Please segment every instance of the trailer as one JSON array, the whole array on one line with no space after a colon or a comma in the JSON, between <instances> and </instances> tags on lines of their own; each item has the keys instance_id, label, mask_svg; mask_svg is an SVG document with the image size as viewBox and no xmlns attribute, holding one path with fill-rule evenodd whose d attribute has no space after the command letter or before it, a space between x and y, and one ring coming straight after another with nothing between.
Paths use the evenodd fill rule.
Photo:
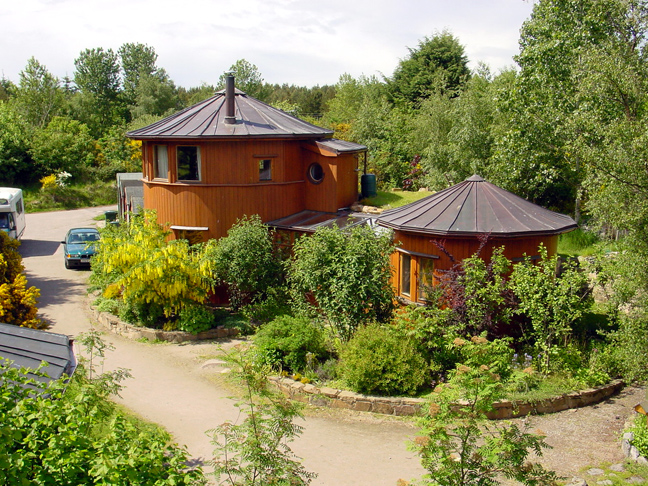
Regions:
<instances>
[{"instance_id":1,"label":"trailer","mask_svg":"<svg viewBox=\"0 0 648 486\"><path fill-rule=\"evenodd\" d=\"M5 188L0 188L0 229L9 235L13 239L19 240L22 236L26 227L24 202L22 190L17 188Z\"/></svg>"}]
</instances>

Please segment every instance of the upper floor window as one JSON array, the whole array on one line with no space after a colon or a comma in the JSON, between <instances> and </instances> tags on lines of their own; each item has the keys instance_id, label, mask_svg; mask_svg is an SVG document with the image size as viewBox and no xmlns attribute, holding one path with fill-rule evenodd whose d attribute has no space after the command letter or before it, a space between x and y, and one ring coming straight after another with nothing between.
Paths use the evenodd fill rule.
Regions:
<instances>
[{"instance_id":1,"label":"upper floor window","mask_svg":"<svg viewBox=\"0 0 648 486\"><path fill-rule=\"evenodd\" d=\"M177 149L177 178L181 181L201 181L201 174L200 151L198 146L179 146Z\"/></svg>"},{"instance_id":2,"label":"upper floor window","mask_svg":"<svg viewBox=\"0 0 648 486\"><path fill-rule=\"evenodd\" d=\"M166 145L154 145L154 178L168 179L168 149Z\"/></svg>"},{"instance_id":3,"label":"upper floor window","mask_svg":"<svg viewBox=\"0 0 648 486\"><path fill-rule=\"evenodd\" d=\"M272 180L272 170L271 172L272 166L270 159L259 160L259 181L268 181Z\"/></svg>"}]
</instances>

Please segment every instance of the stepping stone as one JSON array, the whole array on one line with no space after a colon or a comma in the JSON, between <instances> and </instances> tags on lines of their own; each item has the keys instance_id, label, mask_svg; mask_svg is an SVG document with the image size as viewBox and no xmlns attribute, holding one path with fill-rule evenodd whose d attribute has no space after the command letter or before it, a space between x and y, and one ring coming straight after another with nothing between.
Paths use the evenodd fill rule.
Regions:
<instances>
[{"instance_id":1,"label":"stepping stone","mask_svg":"<svg viewBox=\"0 0 648 486\"><path fill-rule=\"evenodd\" d=\"M625 470L625 466L622 464L614 464L610 466L609 469L616 472L624 472Z\"/></svg>"},{"instance_id":2,"label":"stepping stone","mask_svg":"<svg viewBox=\"0 0 648 486\"><path fill-rule=\"evenodd\" d=\"M605 472L605 471L599 468L592 468L587 471L587 473L591 476L599 476L604 474Z\"/></svg>"},{"instance_id":3,"label":"stepping stone","mask_svg":"<svg viewBox=\"0 0 648 486\"><path fill-rule=\"evenodd\" d=\"M599 481L595 484L602 486L613 486L613 482L611 480L607 479L605 480Z\"/></svg>"},{"instance_id":4,"label":"stepping stone","mask_svg":"<svg viewBox=\"0 0 648 486\"><path fill-rule=\"evenodd\" d=\"M637 476L633 476L631 477L626 479L627 484L628 483L635 484L644 484L645 481L643 477Z\"/></svg>"},{"instance_id":5,"label":"stepping stone","mask_svg":"<svg viewBox=\"0 0 648 486\"><path fill-rule=\"evenodd\" d=\"M225 365L228 364L224 361L215 359L211 359L204 362L201 366L202 369L206 369L221 368Z\"/></svg>"},{"instance_id":6,"label":"stepping stone","mask_svg":"<svg viewBox=\"0 0 648 486\"><path fill-rule=\"evenodd\" d=\"M584 480L583 479L578 477L574 477L571 481L568 486L588 486L588 483Z\"/></svg>"}]
</instances>

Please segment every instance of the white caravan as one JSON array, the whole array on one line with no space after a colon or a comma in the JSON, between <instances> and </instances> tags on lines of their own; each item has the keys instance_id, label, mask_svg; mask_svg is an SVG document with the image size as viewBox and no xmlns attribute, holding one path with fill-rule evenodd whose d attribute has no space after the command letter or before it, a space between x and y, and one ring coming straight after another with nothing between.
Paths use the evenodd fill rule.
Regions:
<instances>
[{"instance_id":1,"label":"white caravan","mask_svg":"<svg viewBox=\"0 0 648 486\"><path fill-rule=\"evenodd\" d=\"M25 217L25 211L22 190L15 188L0 188L0 230L5 231L12 239L21 239L26 226Z\"/></svg>"}]
</instances>

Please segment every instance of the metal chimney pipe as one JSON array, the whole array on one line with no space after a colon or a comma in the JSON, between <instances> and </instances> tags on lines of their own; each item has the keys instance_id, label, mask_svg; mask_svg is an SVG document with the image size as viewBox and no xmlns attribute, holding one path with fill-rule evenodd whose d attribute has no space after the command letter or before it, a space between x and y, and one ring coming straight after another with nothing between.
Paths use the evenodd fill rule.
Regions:
<instances>
[{"instance_id":1,"label":"metal chimney pipe","mask_svg":"<svg viewBox=\"0 0 648 486\"><path fill-rule=\"evenodd\" d=\"M235 109L235 79L233 73L229 72L226 77L225 96L225 115L224 124L236 124Z\"/></svg>"}]
</instances>

